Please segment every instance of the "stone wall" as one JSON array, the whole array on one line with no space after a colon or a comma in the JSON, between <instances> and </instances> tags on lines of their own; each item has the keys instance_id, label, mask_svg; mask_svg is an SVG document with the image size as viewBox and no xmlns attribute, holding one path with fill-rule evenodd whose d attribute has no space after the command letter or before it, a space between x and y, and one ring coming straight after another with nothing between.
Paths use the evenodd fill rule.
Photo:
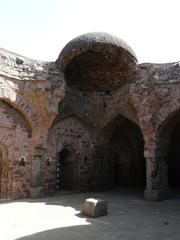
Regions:
<instances>
[{"instance_id":1,"label":"stone wall","mask_svg":"<svg viewBox=\"0 0 180 240\"><path fill-rule=\"evenodd\" d=\"M43 159L43 155L47 146L47 137L48 131L57 113L58 105L64 95L64 81L63 74L56 64L31 60L22 56L1 49L0 52L0 113L0 148L3 153L1 156L1 194L1 198L24 198L41 194L41 181L37 180L37 175L42 179L41 166ZM36 161L37 149L42 149L40 158L39 169L37 166Z\"/></svg>"},{"instance_id":2,"label":"stone wall","mask_svg":"<svg viewBox=\"0 0 180 240\"><path fill-rule=\"evenodd\" d=\"M136 59L128 46L121 45L120 41L115 43L111 38L106 35L93 33L81 36L71 41L63 50L58 58L58 62L65 72L65 80L67 81L66 96L63 102L59 107L59 116L65 116L68 114L74 114L78 116L90 126L93 132L93 136L94 148L92 162L97 166L93 169L93 173L97 171L99 163L100 165L99 172L103 171L108 172L107 162L108 156L107 146L105 149L101 143L101 132L109 125L113 125L113 121L120 116L138 125L144 141L144 150L142 149L140 155L146 157L146 198L152 199L161 198L167 189L167 165L165 161L168 151L168 146L172 130L175 125L180 119L176 117L176 121L172 120L179 110L179 105L180 63L158 64L137 64ZM101 56L105 54L102 62ZM133 134L133 129L128 130ZM111 63L119 63L113 65L113 68ZM85 53L87 50L87 60ZM113 52L118 52L118 56ZM96 155L101 156L97 158Z\"/></svg>"},{"instance_id":3,"label":"stone wall","mask_svg":"<svg viewBox=\"0 0 180 240\"><path fill-rule=\"evenodd\" d=\"M50 166L44 166L44 184L45 189L52 190L56 191L56 179L57 163L60 152L64 149L70 149L74 152L76 165L75 181L75 185L73 190L86 190L90 189L91 178L92 170L92 137L89 129L84 122L75 115L70 115L63 118L59 119L54 123L49 132L48 141L48 145L46 157L51 159Z\"/></svg>"},{"instance_id":4,"label":"stone wall","mask_svg":"<svg viewBox=\"0 0 180 240\"><path fill-rule=\"evenodd\" d=\"M145 199L156 200L163 198L166 194L168 189L168 172L167 159L172 131L180 121L180 62L165 64L154 64L150 63L138 64L136 56L130 47L123 41L109 34L97 33L83 35L69 42L61 52L56 62L47 62L35 61L1 49L0 54L0 148L0 186L2 198L13 198L36 197L45 194L52 194L57 190L58 172L58 165L61 161L60 154L64 149L72 152L74 164L73 177L73 190L103 190L112 188L115 180L114 175L114 166L135 161L131 166L135 172L146 175L146 184ZM118 154L123 152L125 148L128 154ZM123 160L120 155L125 156ZM127 156L131 156L129 161Z\"/></svg>"},{"instance_id":5,"label":"stone wall","mask_svg":"<svg viewBox=\"0 0 180 240\"><path fill-rule=\"evenodd\" d=\"M17 111L4 101L0 101L0 119L1 123L0 130L0 145L2 153L1 162L2 169L1 188L1 194L5 197L11 196L16 197L25 197L29 196L30 181L31 175L31 159L30 159L32 147L31 144L31 139L32 135L31 130L23 117Z\"/></svg>"}]
</instances>

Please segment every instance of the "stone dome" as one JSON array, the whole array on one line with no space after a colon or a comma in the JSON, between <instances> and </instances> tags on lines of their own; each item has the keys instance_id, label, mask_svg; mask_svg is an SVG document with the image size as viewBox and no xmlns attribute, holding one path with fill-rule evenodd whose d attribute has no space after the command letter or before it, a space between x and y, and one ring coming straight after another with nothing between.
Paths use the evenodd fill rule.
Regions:
<instances>
[{"instance_id":1,"label":"stone dome","mask_svg":"<svg viewBox=\"0 0 180 240\"><path fill-rule=\"evenodd\" d=\"M119 38L110 34L99 32L94 32L92 33L88 33L77 37L70 41L62 50L57 60L57 62L62 68L65 74L67 84L71 87L76 88L80 90L95 91L107 91L119 88L123 84L130 78L130 74L137 64L137 59L135 54L130 46L125 42Z\"/></svg>"}]
</instances>

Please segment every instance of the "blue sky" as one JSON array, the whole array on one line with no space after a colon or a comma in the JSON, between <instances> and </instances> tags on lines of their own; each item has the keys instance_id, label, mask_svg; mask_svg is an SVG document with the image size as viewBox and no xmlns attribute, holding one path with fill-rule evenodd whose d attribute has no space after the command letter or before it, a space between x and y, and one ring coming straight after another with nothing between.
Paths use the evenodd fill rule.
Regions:
<instances>
[{"instance_id":1,"label":"blue sky","mask_svg":"<svg viewBox=\"0 0 180 240\"><path fill-rule=\"evenodd\" d=\"M180 46L179 48L180 38L179 28L180 20L180 0L0 0L0 26L1 32L0 43L0 47L26 56L34 59L54 61L57 58L62 48L73 38L84 33L94 31L102 31L114 34L127 42L134 50L140 62L165 62L180 61Z\"/></svg>"}]
</instances>

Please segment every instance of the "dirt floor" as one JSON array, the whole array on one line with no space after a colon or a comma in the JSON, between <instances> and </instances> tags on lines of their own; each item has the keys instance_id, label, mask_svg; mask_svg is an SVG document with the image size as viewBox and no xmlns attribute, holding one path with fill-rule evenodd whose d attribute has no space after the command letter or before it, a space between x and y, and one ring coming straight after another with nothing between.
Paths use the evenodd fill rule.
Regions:
<instances>
[{"instance_id":1,"label":"dirt floor","mask_svg":"<svg viewBox=\"0 0 180 240\"><path fill-rule=\"evenodd\" d=\"M72 193L64 192L50 198L36 199L29 199L17 201L6 201L0 203L0 226L1 232L0 239L3 240L56 240L89 240L93 239L104 240L157 240L180 240L180 196L160 202L153 202L143 201L143 192L133 191L125 191L121 190L102 193ZM108 201L108 215L94 219L82 215L81 210L85 199L90 197L104 199Z\"/></svg>"}]
</instances>

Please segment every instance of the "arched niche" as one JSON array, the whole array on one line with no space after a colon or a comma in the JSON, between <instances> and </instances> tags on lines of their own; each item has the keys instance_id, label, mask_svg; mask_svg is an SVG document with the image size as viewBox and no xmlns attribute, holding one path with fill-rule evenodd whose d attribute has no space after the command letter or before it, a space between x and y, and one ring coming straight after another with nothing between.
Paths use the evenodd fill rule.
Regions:
<instances>
[{"instance_id":1,"label":"arched niche","mask_svg":"<svg viewBox=\"0 0 180 240\"><path fill-rule=\"evenodd\" d=\"M111 122L106 126L97 140L96 139L97 144L95 147L95 156L93 169L94 171L94 189L96 190L118 188L145 188L145 160L143 155L144 149L144 143L142 134L139 126L128 119L123 117L119 115Z\"/></svg>"},{"instance_id":2,"label":"arched niche","mask_svg":"<svg viewBox=\"0 0 180 240\"><path fill-rule=\"evenodd\" d=\"M46 187L50 186L49 179L53 179L54 190L57 190L57 179L58 164L63 166L63 162L65 163L65 170L63 175L67 175L67 179L69 176L68 170L69 166L73 172L76 172L75 177L76 175L75 185L70 189L77 190L88 190L90 182L92 165L92 138L90 130L85 122L76 115L70 115L65 117L56 121L55 121L49 132L48 139L48 146L46 156L51 158L52 162L51 166L53 171L49 172L49 167L47 166L44 168L46 169L44 174L43 181L47 183ZM60 159L65 159L61 162ZM71 158L71 161L67 160ZM58 180L60 183L60 178Z\"/></svg>"}]
</instances>

